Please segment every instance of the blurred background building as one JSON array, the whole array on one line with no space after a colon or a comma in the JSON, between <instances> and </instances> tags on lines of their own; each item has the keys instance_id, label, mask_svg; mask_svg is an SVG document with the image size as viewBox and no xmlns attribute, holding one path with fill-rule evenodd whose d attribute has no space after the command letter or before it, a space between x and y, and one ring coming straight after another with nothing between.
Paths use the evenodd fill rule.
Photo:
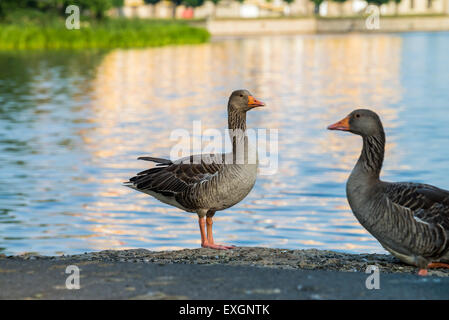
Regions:
<instances>
[{"instance_id":1,"label":"blurred background building","mask_svg":"<svg viewBox=\"0 0 449 320\"><path fill-rule=\"evenodd\" d=\"M191 6L186 6L184 1L181 5L174 5L177 1L157 0L125 0L122 8L111 10L111 15L146 18L168 18L174 15L179 18L249 18L291 16L310 16L314 14L325 17L348 17L363 14L369 4L379 5L381 15L402 15L449 14L449 0L395 0L389 1L339 0L335 1L305 0L248 0L244 1L228 0L217 0L213 1L191 0Z\"/></svg>"}]
</instances>

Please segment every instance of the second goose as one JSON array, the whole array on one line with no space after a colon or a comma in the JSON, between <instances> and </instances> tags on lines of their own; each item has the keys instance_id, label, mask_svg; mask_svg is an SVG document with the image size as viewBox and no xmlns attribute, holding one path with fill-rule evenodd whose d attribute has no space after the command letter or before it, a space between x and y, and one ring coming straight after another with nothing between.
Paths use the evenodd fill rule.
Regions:
<instances>
[{"instance_id":1,"label":"second goose","mask_svg":"<svg viewBox=\"0 0 449 320\"><path fill-rule=\"evenodd\" d=\"M360 157L347 182L346 188L348 201L353 212L358 220L381 244L389 252L402 261L420 268L419 275L427 275L427 268L440 267L449 267L449 212L449 191L444 190L430 185L417 183L393 183L381 181L379 177L384 159L385 133L379 116L371 110L360 109L354 111L342 120L328 127L329 130L336 130L347 131L359 135L363 138L363 147Z\"/></svg>"}]
</instances>

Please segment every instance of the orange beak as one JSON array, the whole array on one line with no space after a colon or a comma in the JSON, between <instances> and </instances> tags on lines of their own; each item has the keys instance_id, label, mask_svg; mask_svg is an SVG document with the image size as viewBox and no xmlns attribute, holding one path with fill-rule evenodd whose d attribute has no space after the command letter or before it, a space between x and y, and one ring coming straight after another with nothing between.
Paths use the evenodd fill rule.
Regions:
<instances>
[{"instance_id":1,"label":"orange beak","mask_svg":"<svg viewBox=\"0 0 449 320\"><path fill-rule=\"evenodd\" d=\"M248 96L248 106L253 107L258 107L265 106L265 103L262 102L256 99L252 96Z\"/></svg>"},{"instance_id":2,"label":"orange beak","mask_svg":"<svg viewBox=\"0 0 449 320\"><path fill-rule=\"evenodd\" d=\"M329 126L328 127L327 129L330 130L336 130L345 131L349 131L350 129L349 118L350 120L349 116L336 123Z\"/></svg>"}]
</instances>

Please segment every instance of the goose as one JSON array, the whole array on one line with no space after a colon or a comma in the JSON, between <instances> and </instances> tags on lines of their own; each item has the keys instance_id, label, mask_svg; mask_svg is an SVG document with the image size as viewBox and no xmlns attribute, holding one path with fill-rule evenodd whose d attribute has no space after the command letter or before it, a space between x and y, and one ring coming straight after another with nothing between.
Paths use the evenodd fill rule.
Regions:
<instances>
[{"instance_id":1,"label":"goose","mask_svg":"<svg viewBox=\"0 0 449 320\"><path fill-rule=\"evenodd\" d=\"M366 230L376 238L385 249L404 263L415 266L419 268L419 275L426 276L428 268L449 268L449 223L449 191L426 184L406 182L394 183L381 181L379 177L384 159L385 135L382 123L379 117L375 112L365 109L358 109L349 114L346 118L328 127L329 130L347 131L361 136L363 140L363 147L360 157L347 181L346 188L347 198L352 211L357 219Z\"/></svg>"},{"instance_id":2,"label":"goose","mask_svg":"<svg viewBox=\"0 0 449 320\"><path fill-rule=\"evenodd\" d=\"M226 250L234 248L234 246L219 245L214 242L212 231L213 219L216 212L229 208L243 200L252 189L256 181L258 162L257 152L252 144L248 142L246 134L246 113L254 108L266 105L258 100L247 90L235 90L231 95L228 101L228 123L229 133L232 143L232 152L225 154L204 154L194 155L173 161L166 159L151 157L139 157L138 159L157 163L155 167L142 171L124 183L125 186L150 195L162 202L188 212L197 212L202 247L221 250ZM207 230L207 236L205 230L205 225Z\"/></svg>"}]
</instances>

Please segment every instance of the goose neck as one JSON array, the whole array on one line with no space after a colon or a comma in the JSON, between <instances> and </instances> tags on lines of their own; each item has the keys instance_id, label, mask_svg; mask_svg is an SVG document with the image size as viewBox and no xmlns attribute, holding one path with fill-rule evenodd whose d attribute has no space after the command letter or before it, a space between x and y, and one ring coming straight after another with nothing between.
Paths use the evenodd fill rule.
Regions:
<instances>
[{"instance_id":1,"label":"goose neck","mask_svg":"<svg viewBox=\"0 0 449 320\"><path fill-rule=\"evenodd\" d=\"M376 135L367 136L363 136L363 148L360 157L356 166L357 171L364 175L374 179L378 180L379 178L383 163L385 150L385 134L382 132Z\"/></svg>"}]
</instances>

